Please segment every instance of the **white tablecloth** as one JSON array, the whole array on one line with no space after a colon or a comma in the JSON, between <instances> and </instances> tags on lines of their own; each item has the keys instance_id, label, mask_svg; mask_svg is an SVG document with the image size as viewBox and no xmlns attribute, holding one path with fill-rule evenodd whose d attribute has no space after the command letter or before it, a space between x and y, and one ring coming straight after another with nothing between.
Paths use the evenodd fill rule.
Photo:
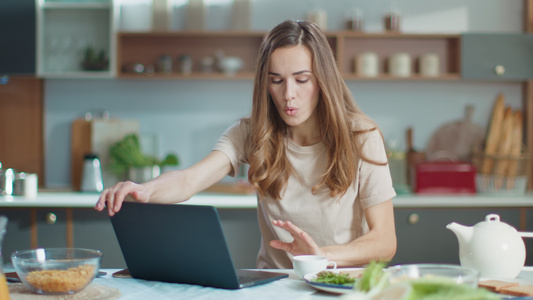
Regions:
<instances>
[{"instance_id":1,"label":"white tablecloth","mask_svg":"<svg viewBox=\"0 0 533 300\"><path fill-rule=\"evenodd\" d=\"M126 278L113 278L112 273L119 270L109 269L104 269L102 271L107 272L106 276L96 278L93 283L103 285L115 287L120 290L121 294L120 300L127 299L198 299L235 300L244 299L248 300L253 299L263 299L267 300L276 299L315 299L336 298L338 295L318 291L307 284L295 275L293 270L274 270L277 272L281 272L289 274L289 278L284 278L270 283L236 290L230 290L206 287L184 284L177 284Z\"/></svg>"},{"instance_id":2,"label":"white tablecloth","mask_svg":"<svg viewBox=\"0 0 533 300\"><path fill-rule=\"evenodd\" d=\"M198 286L185 284L167 283L155 281L149 281L130 278L115 278L111 275L120 269L102 269L107 275L96 278L90 285L110 287L120 290L120 295L119 300L129 299L134 300L155 299L159 300L172 299L193 299L238 300L242 299L267 300L276 299L274 300L295 299L299 300L328 299L338 298L340 295L319 291L313 288L300 279L295 275L293 270L272 270L277 272L281 272L289 274L289 278L284 278L267 284L235 290L230 290ZM533 284L533 271L529 270L525 270L519 274L516 280L521 284ZM45 296L33 294L34 298L19 298L22 299L50 299ZM60 299L68 299L69 295L65 297ZM72 299L80 299L75 297Z\"/></svg>"}]
</instances>

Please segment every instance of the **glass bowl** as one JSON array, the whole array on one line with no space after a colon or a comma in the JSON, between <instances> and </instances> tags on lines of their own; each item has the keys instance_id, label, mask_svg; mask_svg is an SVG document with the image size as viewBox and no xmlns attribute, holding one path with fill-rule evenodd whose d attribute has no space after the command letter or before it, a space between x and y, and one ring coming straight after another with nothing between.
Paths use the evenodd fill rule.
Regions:
<instances>
[{"instance_id":1,"label":"glass bowl","mask_svg":"<svg viewBox=\"0 0 533 300\"><path fill-rule=\"evenodd\" d=\"M392 266L388 268L388 279L391 284L410 279L420 279L424 278L433 279L442 279L459 284L465 284L475 288L478 284L479 275L479 271L471 268L463 267L457 265L435 264L408 264L406 265L402 265Z\"/></svg>"},{"instance_id":2,"label":"glass bowl","mask_svg":"<svg viewBox=\"0 0 533 300\"><path fill-rule=\"evenodd\" d=\"M73 248L52 248L46 249L41 248L32 250L16 251L11 256L11 260L16 271L22 282L34 292L42 294L70 294L75 293L83 289L92 282L99 270L101 259L103 255L101 251L97 250Z\"/></svg>"}]
</instances>

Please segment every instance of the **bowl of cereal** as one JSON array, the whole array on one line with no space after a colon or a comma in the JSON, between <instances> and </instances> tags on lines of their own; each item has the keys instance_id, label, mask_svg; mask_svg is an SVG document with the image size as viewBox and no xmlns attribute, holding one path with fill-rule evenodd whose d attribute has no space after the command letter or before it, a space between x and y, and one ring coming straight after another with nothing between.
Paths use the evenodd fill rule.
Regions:
<instances>
[{"instance_id":1,"label":"bowl of cereal","mask_svg":"<svg viewBox=\"0 0 533 300\"><path fill-rule=\"evenodd\" d=\"M74 248L50 248L46 249L40 248L39 249L16 251L11 256L12 263L21 281L34 292L41 294L70 294L75 293L83 289L92 282L99 270L101 259L103 255L101 251L97 250Z\"/></svg>"}]
</instances>

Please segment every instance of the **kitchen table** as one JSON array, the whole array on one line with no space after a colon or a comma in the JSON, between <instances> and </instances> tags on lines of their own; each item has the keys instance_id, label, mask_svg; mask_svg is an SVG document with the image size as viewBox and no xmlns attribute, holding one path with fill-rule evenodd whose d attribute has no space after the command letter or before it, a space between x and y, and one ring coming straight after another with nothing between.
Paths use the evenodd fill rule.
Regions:
<instances>
[{"instance_id":1,"label":"kitchen table","mask_svg":"<svg viewBox=\"0 0 533 300\"><path fill-rule=\"evenodd\" d=\"M91 285L96 285L110 287L116 289L120 292L119 298L109 298L112 299L128 299L132 300L143 299L218 299L216 300L263 299L267 300L274 299L331 299L338 298L339 294L332 294L316 290L297 277L292 269L273 270L271 271L287 273L289 277L258 286L235 290L230 290L198 286L194 285L169 283L154 281L150 281L128 278L114 278L112 274L121 269L101 269L108 274L104 276L96 278ZM528 269L521 272L516 280L523 284L533 284L533 270Z\"/></svg>"},{"instance_id":2,"label":"kitchen table","mask_svg":"<svg viewBox=\"0 0 533 300\"><path fill-rule=\"evenodd\" d=\"M319 291L311 287L297 277L292 269L276 270L271 270L277 272L287 273L289 277L274 281L266 284L234 290L223 289L184 284L168 283L156 281L151 281L129 278L114 278L112 274L121 269L101 269L106 275L96 278L85 290L73 295L74 297L67 299L85 299L89 295L100 294L96 297L100 300L123 299L137 300L144 299L156 299L160 300L169 299L215 299L219 300L260 299L329 299L338 297L338 295ZM26 292L16 293L11 295L13 300L20 299L31 299L28 296L32 299L50 299L43 296L32 294L24 287L19 282L14 285L9 283L11 292L22 290ZM87 289L101 291L98 293L84 293ZM102 294L107 296L101 299ZM113 297L120 294L119 298Z\"/></svg>"},{"instance_id":3,"label":"kitchen table","mask_svg":"<svg viewBox=\"0 0 533 300\"><path fill-rule=\"evenodd\" d=\"M116 270L104 269L108 274L95 280L94 283L116 287L122 295L119 299L214 299L221 300L226 299L230 300L247 299L274 299L278 298L287 299L317 299L335 296L334 294L330 294L319 292L305 283L296 276L293 270L274 270L277 272L289 273L289 277L265 284L236 290L230 290L193 285L168 283L127 278L113 278L111 274Z\"/></svg>"}]
</instances>

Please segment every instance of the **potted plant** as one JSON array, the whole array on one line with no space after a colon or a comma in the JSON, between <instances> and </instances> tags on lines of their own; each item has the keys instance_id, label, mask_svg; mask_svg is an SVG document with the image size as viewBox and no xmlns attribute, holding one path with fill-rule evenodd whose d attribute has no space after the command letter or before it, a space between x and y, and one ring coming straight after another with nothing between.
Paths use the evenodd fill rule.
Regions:
<instances>
[{"instance_id":1,"label":"potted plant","mask_svg":"<svg viewBox=\"0 0 533 300\"><path fill-rule=\"evenodd\" d=\"M152 156L146 155L142 152L138 135L136 134L131 134L126 136L121 140L112 145L109 150L110 152L110 163L109 168L118 178L130 180L140 183L150 180L160 175L162 166L178 166L180 162L176 154L168 154L162 161Z\"/></svg>"}]
</instances>

